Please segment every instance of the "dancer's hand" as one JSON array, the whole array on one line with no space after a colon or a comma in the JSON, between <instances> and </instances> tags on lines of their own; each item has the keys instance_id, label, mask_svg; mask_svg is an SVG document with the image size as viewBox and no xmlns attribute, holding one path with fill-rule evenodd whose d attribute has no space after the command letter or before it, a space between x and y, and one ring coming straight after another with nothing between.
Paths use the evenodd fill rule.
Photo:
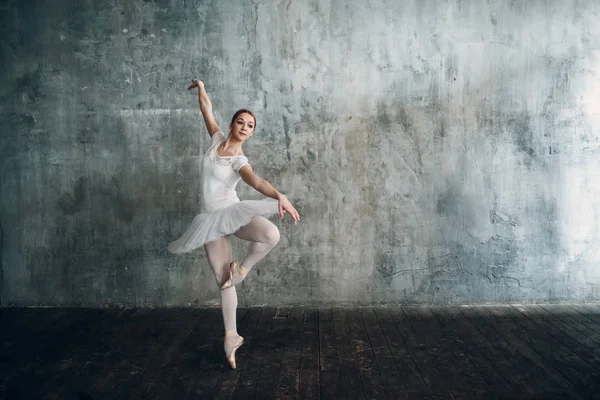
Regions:
<instances>
[{"instance_id":1,"label":"dancer's hand","mask_svg":"<svg viewBox=\"0 0 600 400\"><path fill-rule=\"evenodd\" d=\"M188 88L188 90L190 90L197 87L200 88L204 87L204 83L200 80L198 80L192 79L192 83Z\"/></svg>"},{"instance_id":2,"label":"dancer's hand","mask_svg":"<svg viewBox=\"0 0 600 400\"><path fill-rule=\"evenodd\" d=\"M299 220L299 214L289 201L285 196L281 195L279 198L278 209L280 217L281 218L285 217L284 216L284 211L288 213L296 224Z\"/></svg>"}]
</instances>

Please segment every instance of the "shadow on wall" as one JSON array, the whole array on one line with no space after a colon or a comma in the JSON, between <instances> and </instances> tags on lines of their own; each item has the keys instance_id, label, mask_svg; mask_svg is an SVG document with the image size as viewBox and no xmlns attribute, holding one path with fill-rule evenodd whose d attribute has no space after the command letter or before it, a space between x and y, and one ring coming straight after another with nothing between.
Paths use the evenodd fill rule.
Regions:
<instances>
[{"instance_id":1,"label":"shadow on wall","mask_svg":"<svg viewBox=\"0 0 600 400\"><path fill-rule=\"evenodd\" d=\"M77 148L72 152L79 152L86 163L79 168L61 172L71 176L75 184L71 189L63 193L55 203L46 205L52 208L54 233L50 247L51 255L43 254L45 249L35 249L37 253L30 259L31 285L41 299L62 303L84 304L102 300L102 296L115 291L119 285L119 281L128 281L121 271L111 270L111 265L117 260L125 261L135 257L135 250L128 247L128 241L124 232L132 221L135 214L132 201L124 188L124 175L111 173L110 168L99 168L91 163L100 161L95 157L110 148L109 157L122 158L127 156L122 123L112 124L106 120L106 127L102 130L96 118L90 118L82 132L92 131L94 135L83 135L80 131L77 136ZM104 301L110 302L110 295ZM105 279L106 275L114 279Z\"/></svg>"},{"instance_id":2,"label":"shadow on wall","mask_svg":"<svg viewBox=\"0 0 600 400\"><path fill-rule=\"evenodd\" d=\"M54 216L54 232L49 255L46 249L38 249L41 253L29 260L32 271L32 286L41 299L78 305L129 304L164 304L168 296L163 287L151 287L152 276L165 272L151 269L154 259L166 257L166 244L174 236L165 204L165 193L176 192L168 187L176 182L175 176L166 176L154 162L149 149L128 137L126 122L122 116L96 114L90 116L78 138L78 150L85 162L81 168L63 172L70 174L75 184L51 205ZM163 265L165 271L170 265Z\"/></svg>"},{"instance_id":3,"label":"shadow on wall","mask_svg":"<svg viewBox=\"0 0 600 400\"><path fill-rule=\"evenodd\" d=\"M191 286L188 268L193 268L193 263L181 263L181 259L171 256L166 249L169 242L175 239L198 207L197 188L188 180L196 167L190 157L178 157L183 153L197 152L197 140L177 133L191 131L187 121L166 115L146 121L147 129L134 116L97 113L89 115L85 121L80 121L76 144L80 159L85 160L79 169L71 168L62 172L69 175L74 185L63 191L53 203L45 206L52 209L54 234L49 249L33 249L41 253L28 261L34 272L31 284L42 300L79 305L129 304L138 305L162 305L171 303ZM183 160L191 165L178 165L174 158ZM173 147L168 141L170 137L177 141ZM148 130L161 133L154 137ZM174 157L169 153L172 149L178 154Z\"/></svg>"}]
</instances>

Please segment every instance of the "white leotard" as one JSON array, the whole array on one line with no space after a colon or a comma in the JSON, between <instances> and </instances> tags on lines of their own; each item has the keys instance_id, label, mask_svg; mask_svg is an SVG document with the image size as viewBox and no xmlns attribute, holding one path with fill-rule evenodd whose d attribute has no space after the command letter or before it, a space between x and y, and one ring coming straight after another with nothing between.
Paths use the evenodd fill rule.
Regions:
<instances>
[{"instance_id":1,"label":"white leotard","mask_svg":"<svg viewBox=\"0 0 600 400\"><path fill-rule=\"evenodd\" d=\"M229 206L240 201L238 197L235 189L241 178L239 175L240 168L248 163L248 159L244 156L219 156L216 151L217 148L225 139L223 132L219 131L212 135L212 144L204 156L202 163L202 212L212 212Z\"/></svg>"},{"instance_id":2,"label":"white leotard","mask_svg":"<svg viewBox=\"0 0 600 400\"><path fill-rule=\"evenodd\" d=\"M212 144L202 159L201 212L197 214L182 235L168 246L169 251L176 254L189 252L207 243L234 233L247 224L256 216L268 217L278 213L278 201L272 199L240 201L235 190L237 184L240 180L239 171L244 165L248 164L248 159L244 156L235 156L227 157L219 156L216 152L217 147L225 140L224 134L219 131L212 136Z\"/></svg>"}]
</instances>

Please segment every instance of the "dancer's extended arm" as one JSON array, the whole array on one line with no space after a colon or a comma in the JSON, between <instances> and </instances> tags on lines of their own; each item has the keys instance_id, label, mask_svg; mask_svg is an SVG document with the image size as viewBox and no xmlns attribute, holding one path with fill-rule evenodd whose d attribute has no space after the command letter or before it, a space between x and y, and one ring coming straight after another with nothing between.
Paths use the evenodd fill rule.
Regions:
<instances>
[{"instance_id":1,"label":"dancer's extended arm","mask_svg":"<svg viewBox=\"0 0 600 400\"><path fill-rule=\"evenodd\" d=\"M220 129L214 117L212 108L212 104L206 92L204 83L200 80L192 80L192 84L187 88L190 90L197 87L198 89L198 99L203 117L209 134L212 137L214 133L218 132Z\"/></svg>"},{"instance_id":2,"label":"dancer's extended arm","mask_svg":"<svg viewBox=\"0 0 600 400\"><path fill-rule=\"evenodd\" d=\"M261 178L255 173L250 165L246 163L239 171L239 173L244 182L256 190L264 195L279 201L279 214L282 219L284 216L284 211L288 213L295 223L299 220L299 214L298 212L284 195L280 193L267 181Z\"/></svg>"}]
</instances>

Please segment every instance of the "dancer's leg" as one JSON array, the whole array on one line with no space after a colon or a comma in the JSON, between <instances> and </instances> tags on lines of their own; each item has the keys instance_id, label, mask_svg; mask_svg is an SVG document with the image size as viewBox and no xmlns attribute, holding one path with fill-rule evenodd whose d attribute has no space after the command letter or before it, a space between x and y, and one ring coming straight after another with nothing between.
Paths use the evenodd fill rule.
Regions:
<instances>
[{"instance_id":1,"label":"dancer's leg","mask_svg":"<svg viewBox=\"0 0 600 400\"><path fill-rule=\"evenodd\" d=\"M213 271L216 280L219 287L229 278L229 274L231 259L231 244L227 238L223 237L204 245L209 264ZM236 317L236 312L238 301L235 286L221 291L220 292L221 306L223 315L224 325L226 333L232 333L237 334Z\"/></svg>"},{"instance_id":2,"label":"dancer's leg","mask_svg":"<svg viewBox=\"0 0 600 400\"><path fill-rule=\"evenodd\" d=\"M235 236L244 240L252 241L249 247L248 252L242 262L244 268L249 270L260 260L279 242L280 236L278 228L271 222L267 219L261 216L254 216L250 223L239 229L235 234Z\"/></svg>"},{"instance_id":3,"label":"dancer's leg","mask_svg":"<svg viewBox=\"0 0 600 400\"><path fill-rule=\"evenodd\" d=\"M252 218L251 222L240 229L234 235L245 240L252 241L247 254L241 262L232 262L230 268L230 277L221 287L222 290L233 287L244 280L248 273L257 262L261 259L278 243L280 236L278 228L272 223L265 218L260 216L256 216Z\"/></svg>"},{"instance_id":4,"label":"dancer's leg","mask_svg":"<svg viewBox=\"0 0 600 400\"><path fill-rule=\"evenodd\" d=\"M238 303L235 286L233 286L227 289L220 290L221 305L225 329L224 348L228 362L233 369L236 369L235 352L243 343L243 338L237 332L236 315L236 311ZM205 249L209 263L212 269L219 287L223 284L223 280L228 280L231 260L231 244L227 238L222 237L205 245Z\"/></svg>"}]
</instances>

